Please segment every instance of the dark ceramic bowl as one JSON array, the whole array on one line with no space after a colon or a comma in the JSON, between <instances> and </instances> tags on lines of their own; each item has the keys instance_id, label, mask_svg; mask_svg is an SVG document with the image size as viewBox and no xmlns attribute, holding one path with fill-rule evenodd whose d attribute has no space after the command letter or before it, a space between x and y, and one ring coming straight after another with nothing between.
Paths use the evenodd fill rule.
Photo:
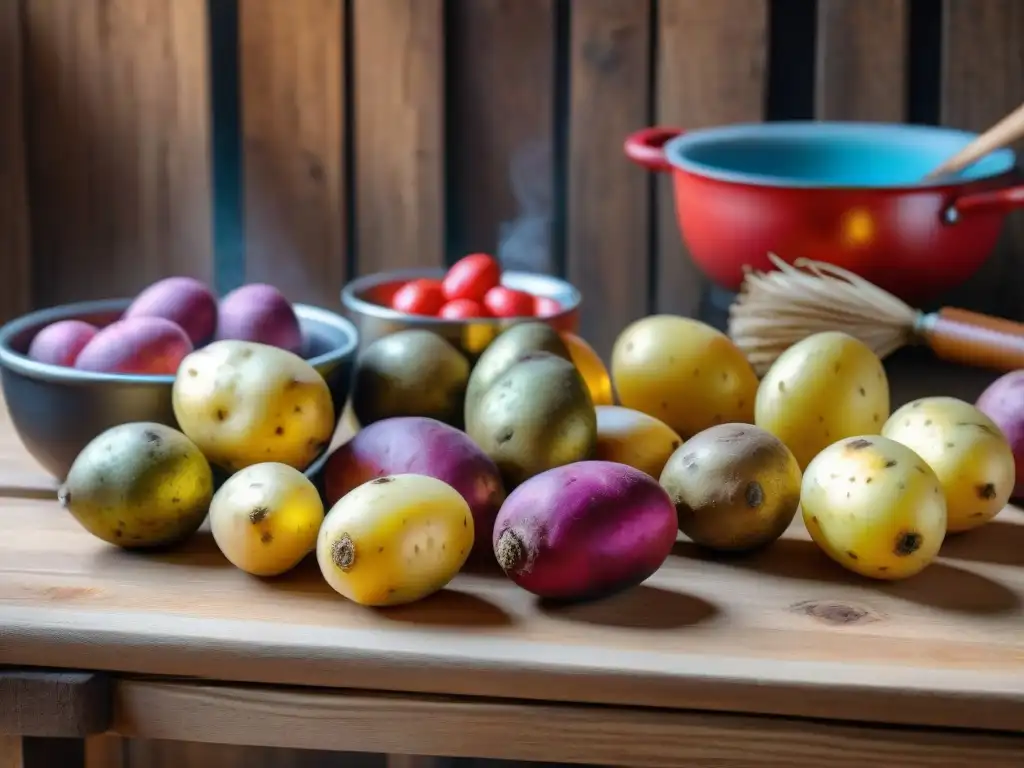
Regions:
<instances>
[{"instance_id":1,"label":"dark ceramic bowl","mask_svg":"<svg viewBox=\"0 0 1024 768\"><path fill-rule=\"evenodd\" d=\"M361 350L379 338L402 330L425 329L440 335L473 360L507 327L528 318L478 318L459 320L405 314L390 308L390 301L398 289L408 281L419 278L442 278L446 271L442 269L419 269L371 274L350 281L341 292L342 303L358 330ZM574 332L578 331L581 294L572 284L559 278L539 273L509 271L502 275L502 285L555 299L562 307L562 312L540 319L561 331Z\"/></svg>"},{"instance_id":2,"label":"dark ceramic bowl","mask_svg":"<svg viewBox=\"0 0 1024 768\"><path fill-rule=\"evenodd\" d=\"M171 400L173 376L96 373L36 362L25 356L34 335L47 325L60 320L81 319L99 326L111 323L130 305L130 298L70 304L29 313L0 327L0 372L3 394L14 426L27 451L49 472L62 481L78 453L97 435L111 427L130 422L151 421L177 427ZM304 357L325 377L332 394L336 416L340 419L349 391L353 361L358 343L357 331L351 322L333 312L307 305L295 304L305 342ZM326 459L326 450L306 471L307 476L314 477Z\"/></svg>"}]
</instances>

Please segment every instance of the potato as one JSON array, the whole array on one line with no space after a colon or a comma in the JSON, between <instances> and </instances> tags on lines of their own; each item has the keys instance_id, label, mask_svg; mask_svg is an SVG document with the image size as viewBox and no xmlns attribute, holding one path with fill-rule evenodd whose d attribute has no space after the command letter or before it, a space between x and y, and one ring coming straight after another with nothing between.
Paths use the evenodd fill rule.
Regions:
<instances>
[{"instance_id":1,"label":"potato","mask_svg":"<svg viewBox=\"0 0 1024 768\"><path fill-rule=\"evenodd\" d=\"M677 512L680 530L699 545L718 552L748 551L767 545L780 537L792 521L800 502L801 472L794 456L778 438L755 426L743 424L726 424L709 428L687 441L673 453L660 476L660 482L672 499Z\"/></svg>"},{"instance_id":2,"label":"potato","mask_svg":"<svg viewBox=\"0 0 1024 768\"><path fill-rule=\"evenodd\" d=\"M154 283L140 293L125 312L122 319L129 319L137 317L159 317L172 321L184 330L194 346L200 346L213 336L217 322L217 300L207 285L194 278L180 276L167 278Z\"/></svg>"},{"instance_id":3,"label":"potato","mask_svg":"<svg viewBox=\"0 0 1024 768\"><path fill-rule=\"evenodd\" d=\"M65 320L53 323L40 330L32 339L27 354L29 358L44 363L61 366L73 366L82 349L91 341L98 331L95 326L80 320Z\"/></svg>"},{"instance_id":4,"label":"potato","mask_svg":"<svg viewBox=\"0 0 1024 768\"><path fill-rule=\"evenodd\" d=\"M584 339L570 332L563 332L561 336L569 351L571 360L580 372L587 386L595 406L614 405L614 394L610 375L599 355Z\"/></svg>"},{"instance_id":5,"label":"potato","mask_svg":"<svg viewBox=\"0 0 1024 768\"><path fill-rule=\"evenodd\" d=\"M1011 448L1015 460L1016 470L1016 483L1010 498L1019 498L1024 496L1024 371L1019 370L1001 376L986 389L976 403L976 407L993 421L1006 438Z\"/></svg>"},{"instance_id":6,"label":"potato","mask_svg":"<svg viewBox=\"0 0 1024 768\"><path fill-rule=\"evenodd\" d=\"M351 401L354 415L361 425L366 426L383 419L402 416L420 416L432 418L457 427L462 427L464 399L471 366L464 355L445 339L427 330L412 329L397 332L374 340L362 353L356 362Z\"/></svg>"},{"instance_id":7,"label":"potato","mask_svg":"<svg viewBox=\"0 0 1024 768\"><path fill-rule=\"evenodd\" d=\"M175 416L183 432L195 442L211 462L229 471L235 471L260 462L280 462L304 471L330 442L336 423L331 394L323 377L308 363L296 355L273 346L241 341L216 341L183 359L172 389L172 401Z\"/></svg>"},{"instance_id":8,"label":"potato","mask_svg":"<svg viewBox=\"0 0 1024 768\"><path fill-rule=\"evenodd\" d=\"M355 488L371 480L384 475L409 474L425 475L439 479L455 488L466 501L473 515L476 534L475 552L490 555L492 531L496 515L506 495L497 465L464 432L433 419L417 417L399 417L379 421L363 429L332 453L323 470L326 503L331 506Z\"/></svg>"},{"instance_id":9,"label":"potato","mask_svg":"<svg viewBox=\"0 0 1024 768\"><path fill-rule=\"evenodd\" d=\"M715 424L753 421L757 378L746 358L726 335L696 320L668 315L654 315L634 322L623 331L615 342L612 354L612 378L620 404L658 418L685 439Z\"/></svg>"},{"instance_id":10,"label":"potato","mask_svg":"<svg viewBox=\"0 0 1024 768\"><path fill-rule=\"evenodd\" d=\"M241 286L222 298L218 307L217 340L237 340L255 342L299 353L303 351L303 338L300 324L292 306L279 290L270 285L254 283Z\"/></svg>"},{"instance_id":11,"label":"potato","mask_svg":"<svg viewBox=\"0 0 1024 768\"><path fill-rule=\"evenodd\" d=\"M924 569L938 554L946 532L947 519L946 502L939 480L921 457L902 444L876 434L846 438L829 446L814 458L804 473L801 492L801 506L805 525L813 540L829 557L853 572L876 579L895 580L910 577Z\"/></svg>"},{"instance_id":12,"label":"potato","mask_svg":"<svg viewBox=\"0 0 1024 768\"><path fill-rule=\"evenodd\" d=\"M80 352L75 361L75 368L86 371L112 373L160 375L171 375L176 372L182 360L193 351L193 345L184 331L176 324L163 318L151 317L136 317L115 322L99 330Z\"/></svg>"},{"instance_id":13,"label":"potato","mask_svg":"<svg viewBox=\"0 0 1024 768\"><path fill-rule=\"evenodd\" d=\"M492 536L495 556L508 577L521 587L541 597L565 600L587 599L610 595L641 583L658 570L672 550L677 534L676 512L667 494L650 475L617 462L586 461L552 469L528 480L511 493L499 513Z\"/></svg>"},{"instance_id":14,"label":"potato","mask_svg":"<svg viewBox=\"0 0 1024 768\"><path fill-rule=\"evenodd\" d=\"M1015 463L1010 445L995 423L973 405L951 397L928 397L908 403L896 411L883 426L882 435L905 445L921 456L939 478L947 503L947 532L962 532L982 525L994 517L1003 509L1010 497L1016 481Z\"/></svg>"},{"instance_id":15,"label":"potato","mask_svg":"<svg viewBox=\"0 0 1024 768\"><path fill-rule=\"evenodd\" d=\"M314 548L319 529L324 517L323 504L314 484L295 468L276 462L268 462L249 466L231 476L215 493L209 511L210 527L215 543L228 560L239 569L256 576L276 576L291 570Z\"/></svg>"},{"instance_id":16,"label":"potato","mask_svg":"<svg viewBox=\"0 0 1024 768\"><path fill-rule=\"evenodd\" d=\"M197 447L178 431L159 423L133 422L108 429L89 442L76 458L58 492L58 501L88 532L106 542L128 549L162 547L178 543L195 533L206 517L213 493L213 478L210 466Z\"/></svg>"},{"instance_id":17,"label":"potato","mask_svg":"<svg viewBox=\"0 0 1024 768\"><path fill-rule=\"evenodd\" d=\"M326 581L336 592L357 603L370 606L391 606L417 601L443 588L464 565L474 541L474 521L467 503L455 489L436 478L412 474L382 476L359 486L335 504L325 518L317 540L317 560Z\"/></svg>"},{"instance_id":18,"label":"potato","mask_svg":"<svg viewBox=\"0 0 1024 768\"><path fill-rule=\"evenodd\" d=\"M591 458L596 446L596 412L581 376L570 361L545 352L536 352L512 364L482 396L466 432L498 466L507 489L513 488L530 477L557 466Z\"/></svg>"},{"instance_id":19,"label":"potato","mask_svg":"<svg viewBox=\"0 0 1024 768\"><path fill-rule=\"evenodd\" d=\"M889 386L881 361L864 343L844 333L826 332L809 336L786 350L769 369L756 392L755 424L775 435L793 452L802 470L806 468L815 455L829 445L844 438L862 434L878 434L889 413Z\"/></svg>"},{"instance_id":20,"label":"potato","mask_svg":"<svg viewBox=\"0 0 1024 768\"><path fill-rule=\"evenodd\" d=\"M657 479L669 458L682 441L678 434L658 419L638 411L614 405L601 405L596 407L597 427L597 441L594 455L595 459L620 463L633 467Z\"/></svg>"},{"instance_id":21,"label":"potato","mask_svg":"<svg viewBox=\"0 0 1024 768\"><path fill-rule=\"evenodd\" d=\"M464 422L467 426L473 419L476 407L484 394L503 373L518 360L534 352L546 352L571 361L569 349L560 334L545 322L530 321L517 323L504 331L484 350L473 367L468 383L465 397Z\"/></svg>"}]
</instances>

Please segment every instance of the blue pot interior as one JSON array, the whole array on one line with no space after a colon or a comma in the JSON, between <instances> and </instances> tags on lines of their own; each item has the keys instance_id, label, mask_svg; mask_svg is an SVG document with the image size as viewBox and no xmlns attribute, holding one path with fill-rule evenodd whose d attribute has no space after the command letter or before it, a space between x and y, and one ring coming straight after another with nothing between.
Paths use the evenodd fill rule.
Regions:
<instances>
[{"instance_id":1,"label":"blue pot interior","mask_svg":"<svg viewBox=\"0 0 1024 768\"><path fill-rule=\"evenodd\" d=\"M689 132L669 142L665 149L669 161L675 166L699 175L745 184L797 187L841 187L850 188L927 187L922 178L967 145L977 134L957 130L924 126L871 123L777 122L737 125ZM1012 171L1016 157L1011 149L1003 149L990 154L957 175L956 180L964 182L994 177Z\"/></svg>"}]
</instances>

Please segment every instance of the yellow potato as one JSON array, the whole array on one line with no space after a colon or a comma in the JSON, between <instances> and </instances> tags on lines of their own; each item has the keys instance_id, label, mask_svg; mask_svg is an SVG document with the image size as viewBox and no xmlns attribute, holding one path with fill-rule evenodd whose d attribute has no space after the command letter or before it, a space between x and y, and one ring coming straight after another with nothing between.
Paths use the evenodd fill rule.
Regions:
<instances>
[{"instance_id":1,"label":"yellow potato","mask_svg":"<svg viewBox=\"0 0 1024 768\"><path fill-rule=\"evenodd\" d=\"M908 403L893 413L882 429L883 435L907 446L920 455L937 475L945 493L948 511L948 532L965 531L982 525L997 515L1007 503L1015 485L1015 461L1007 440L993 421L972 404L950 397L928 397Z\"/></svg>"},{"instance_id":2,"label":"yellow potato","mask_svg":"<svg viewBox=\"0 0 1024 768\"><path fill-rule=\"evenodd\" d=\"M845 568L865 576L887 580L907 578L923 570L937 555L945 535L947 520L946 502L938 478L921 457L902 444L876 434L847 438L829 446L815 457L804 473L801 492L801 505L804 522L811 537L826 554Z\"/></svg>"},{"instance_id":3,"label":"yellow potato","mask_svg":"<svg viewBox=\"0 0 1024 768\"><path fill-rule=\"evenodd\" d=\"M696 320L668 315L654 315L634 322L623 331L615 342L612 355L612 379L620 404L658 418L685 439L717 424L732 422L752 423L754 415L754 401L758 384L754 371L742 353L726 335Z\"/></svg>"},{"instance_id":4,"label":"yellow potato","mask_svg":"<svg viewBox=\"0 0 1024 768\"><path fill-rule=\"evenodd\" d=\"M847 437L864 434L878 434L889 413L890 396L887 378L880 360L865 344L849 335L837 332L825 332L810 336L787 349L770 368L756 392L755 424L774 434L790 448L802 469L806 468L815 455L832 443Z\"/></svg>"},{"instance_id":5,"label":"yellow potato","mask_svg":"<svg viewBox=\"0 0 1024 768\"><path fill-rule=\"evenodd\" d=\"M633 467L657 479L672 453L683 442L678 434L658 419L638 411L620 406L605 405L596 407L597 421L597 444L594 459L620 463Z\"/></svg>"},{"instance_id":6,"label":"yellow potato","mask_svg":"<svg viewBox=\"0 0 1024 768\"><path fill-rule=\"evenodd\" d=\"M336 592L357 603L370 606L390 606L414 602L442 589L464 565L474 541L474 521L468 504L454 488L433 477L411 474L400 474L377 478L357 487L339 500L326 516L317 541L317 560L327 582Z\"/></svg>"},{"instance_id":7,"label":"yellow potato","mask_svg":"<svg viewBox=\"0 0 1024 768\"><path fill-rule=\"evenodd\" d=\"M233 472L260 462L279 462L303 470L318 456L331 439L336 421L330 392L324 379L308 362L286 350L257 343L241 341L217 341L190 354L180 364L172 392L174 413L182 430L213 463Z\"/></svg>"},{"instance_id":8,"label":"yellow potato","mask_svg":"<svg viewBox=\"0 0 1024 768\"><path fill-rule=\"evenodd\" d=\"M611 377L597 352L582 338L572 333L564 332L561 335L569 351L571 360L583 378L595 406L614 404L614 398Z\"/></svg>"},{"instance_id":9,"label":"yellow potato","mask_svg":"<svg viewBox=\"0 0 1024 768\"><path fill-rule=\"evenodd\" d=\"M269 462L249 466L230 477L215 493L209 512L211 532L220 550L231 563L240 569L256 576L275 576L291 570L313 549L325 512L316 487L299 471L283 463Z\"/></svg>"}]
</instances>

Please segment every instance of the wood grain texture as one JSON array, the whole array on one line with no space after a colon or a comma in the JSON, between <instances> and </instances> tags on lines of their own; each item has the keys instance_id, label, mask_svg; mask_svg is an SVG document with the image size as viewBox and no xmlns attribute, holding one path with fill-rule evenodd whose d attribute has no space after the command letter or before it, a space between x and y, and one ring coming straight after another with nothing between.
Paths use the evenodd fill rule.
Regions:
<instances>
[{"instance_id":1,"label":"wood grain texture","mask_svg":"<svg viewBox=\"0 0 1024 768\"><path fill-rule=\"evenodd\" d=\"M1024 5L1014 0L943 0L943 48L941 94L941 115L943 124L982 132L1022 103L1024 92ZM943 302L948 305L958 305L986 311L1015 319L1024 319L1024 304L1020 300L1020 286L1024 280L1024 211L1018 209L1008 217L1002 239L995 252L974 277ZM1024 141L1013 147L1019 152L1024 151Z\"/></svg>"},{"instance_id":2,"label":"wood grain texture","mask_svg":"<svg viewBox=\"0 0 1024 768\"><path fill-rule=\"evenodd\" d=\"M339 290L348 278L346 267L346 198L344 72L344 3L339 0L242 0L239 7L246 252L245 273L247 281L274 283L292 300L327 307L337 306Z\"/></svg>"},{"instance_id":3,"label":"wood grain texture","mask_svg":"<svg viewBox=\"0 0 1024 768\"><path fill-rule=\"evenodd\" d=\"M714 562L682 540L661 570L641 587L593 604L562 608L544 605L494 572L466 572L433 598L402 608L374 612L344 601L328 588L311 558L286 577L258 581L229 566L205 529L176 552L141 556L115 549L89 536L52 502L0 499L0 664L50 666L73 663L90 669L276 684L816 717L921 726L952 726L1020 731L1024 718L1024 639L1019 630L1024 590L1024 511L1010 507L985 528L946 541L941 558L918 577L895 585L866 581L839 569L811 544L798 519L782 540L758 555ZM900 353L888 361L896 405L925 394L950 394L971 400L996 376L987 372L943 366Z\"/></svg>"},{"instance_id":4,"label":"wood grain texture","mask_svg":"<svg viewBox=\"0 0 1024 768\"><path fill-rule=\"evenodd\" d=\"M764 117L767 83L768 0L722 0L713 3L702 0L661 0L658 4L658 55L656 79L656 121L660 124L692 129L737 122L761 121ZM705 279L691 260L681 239L676 217L671 180L666 173L657 183L656 278L656 310L695 317Z\"/></svg>"},{"instance_id":5,"label":"wood grain texture","mask_svg":"<svg viewBox=\"0 0 1024 768\"><path fill-rule=\"evenodd\" d=\"M1024 735L1010 736L827 724L822 722L618 708L561 706L315 692L307 690L233 688L127 680L119 685L117 730L124 735L219 741L228 743L325 749L350 749L533 761L642 766L719 765L749 768L858 768L865 765L883 765L887 768L934 768L972 764L1004 768L1019 767L1024 759ZM419 766L422 758L410 758Z\"/></svg>"},{"instance_id":6,"label":"wood grain texture","mask_svg":"<svg viewBox=\"0 0 1024 768\"><path fill-rule=\"evenodd\" d=\"M206 4L204 0L25 0L29 76L29 162L36 302L44 304L131 294L153 280L173 273L211 279L212 272L210 132Z\"/></svg>"},{"instance_id":7,"label":"wood grain texture","mask_svg":"<svg viewBox=\"0 0 1024 768\"><path fill-rule=\"evenodd\" d=\"M31 274L26 173L25 169L24 100L23 88L21 4L8 0L0 4L0 105L4 105L0 112L0 268L4 276L0 283L0 322L4 322L31 308Z\"/></svg>"},{"instance_id":8,"label":"wood grain texture","mask_svg":"<svg viewBox=\"0 0 1024 768\"><path fill-rule=\"evenodd\" d=\"M552 226L555 213L555 35L554 0L450 0L447 44L451 47L452 68L449 74L451 195L454 259L472 250L498 254L508 268L551 273L555 267Z\"/></svg>"},{"instance_id":9,"label":"wood grain texture","mask_svg":"<svg viewBox=\"0 0 1024 768\"><path fill-rule=\"evenodd\" d=\"M651 27L651 3L646 0L598 0L574 5L571 13L570 90L568 159L567 278L582 291L581 324L588 339L607 360L615 339L624 326L647 313L652 195L651 179L621 156L624 137L647 124L650 118L649 89L640 86L650 79Z\"/></svg>"},{"instance_id":10,"label":"wood grain texture","mask_svg":"<svg viewBox=\"0 0 1024 768\"><path fill-rule=\"evenodd\" d=\"M0 733L45 737L75 737L104 732L108 728L111 718L111 688L109 680L105 675L86 672L0 669Z\"/></svg>"},{"instance_id":11,"label":"wood grain texture","mask_svg":"<svg viewBox=\"0 0 1024 768\"><path fill-rule=\"evenodd\" d=\"M902 122L906 119L908 78L907 63L909 40L909 0L818 0L818 13L815 109L818 119Z\"/></svg>"},{"instance_id":12,"label":"wood grain texture","mask_svg":"<svg viewBox=\"0 0 1024 768\"><path fill-rule=\"evenodd\" d=\"M356 236L359 273L416 266L438 266L444 263L445 214L444 197L444 56L443 3L439 0L352 0L355 132Z\"/></svg>"}]
</instances>

